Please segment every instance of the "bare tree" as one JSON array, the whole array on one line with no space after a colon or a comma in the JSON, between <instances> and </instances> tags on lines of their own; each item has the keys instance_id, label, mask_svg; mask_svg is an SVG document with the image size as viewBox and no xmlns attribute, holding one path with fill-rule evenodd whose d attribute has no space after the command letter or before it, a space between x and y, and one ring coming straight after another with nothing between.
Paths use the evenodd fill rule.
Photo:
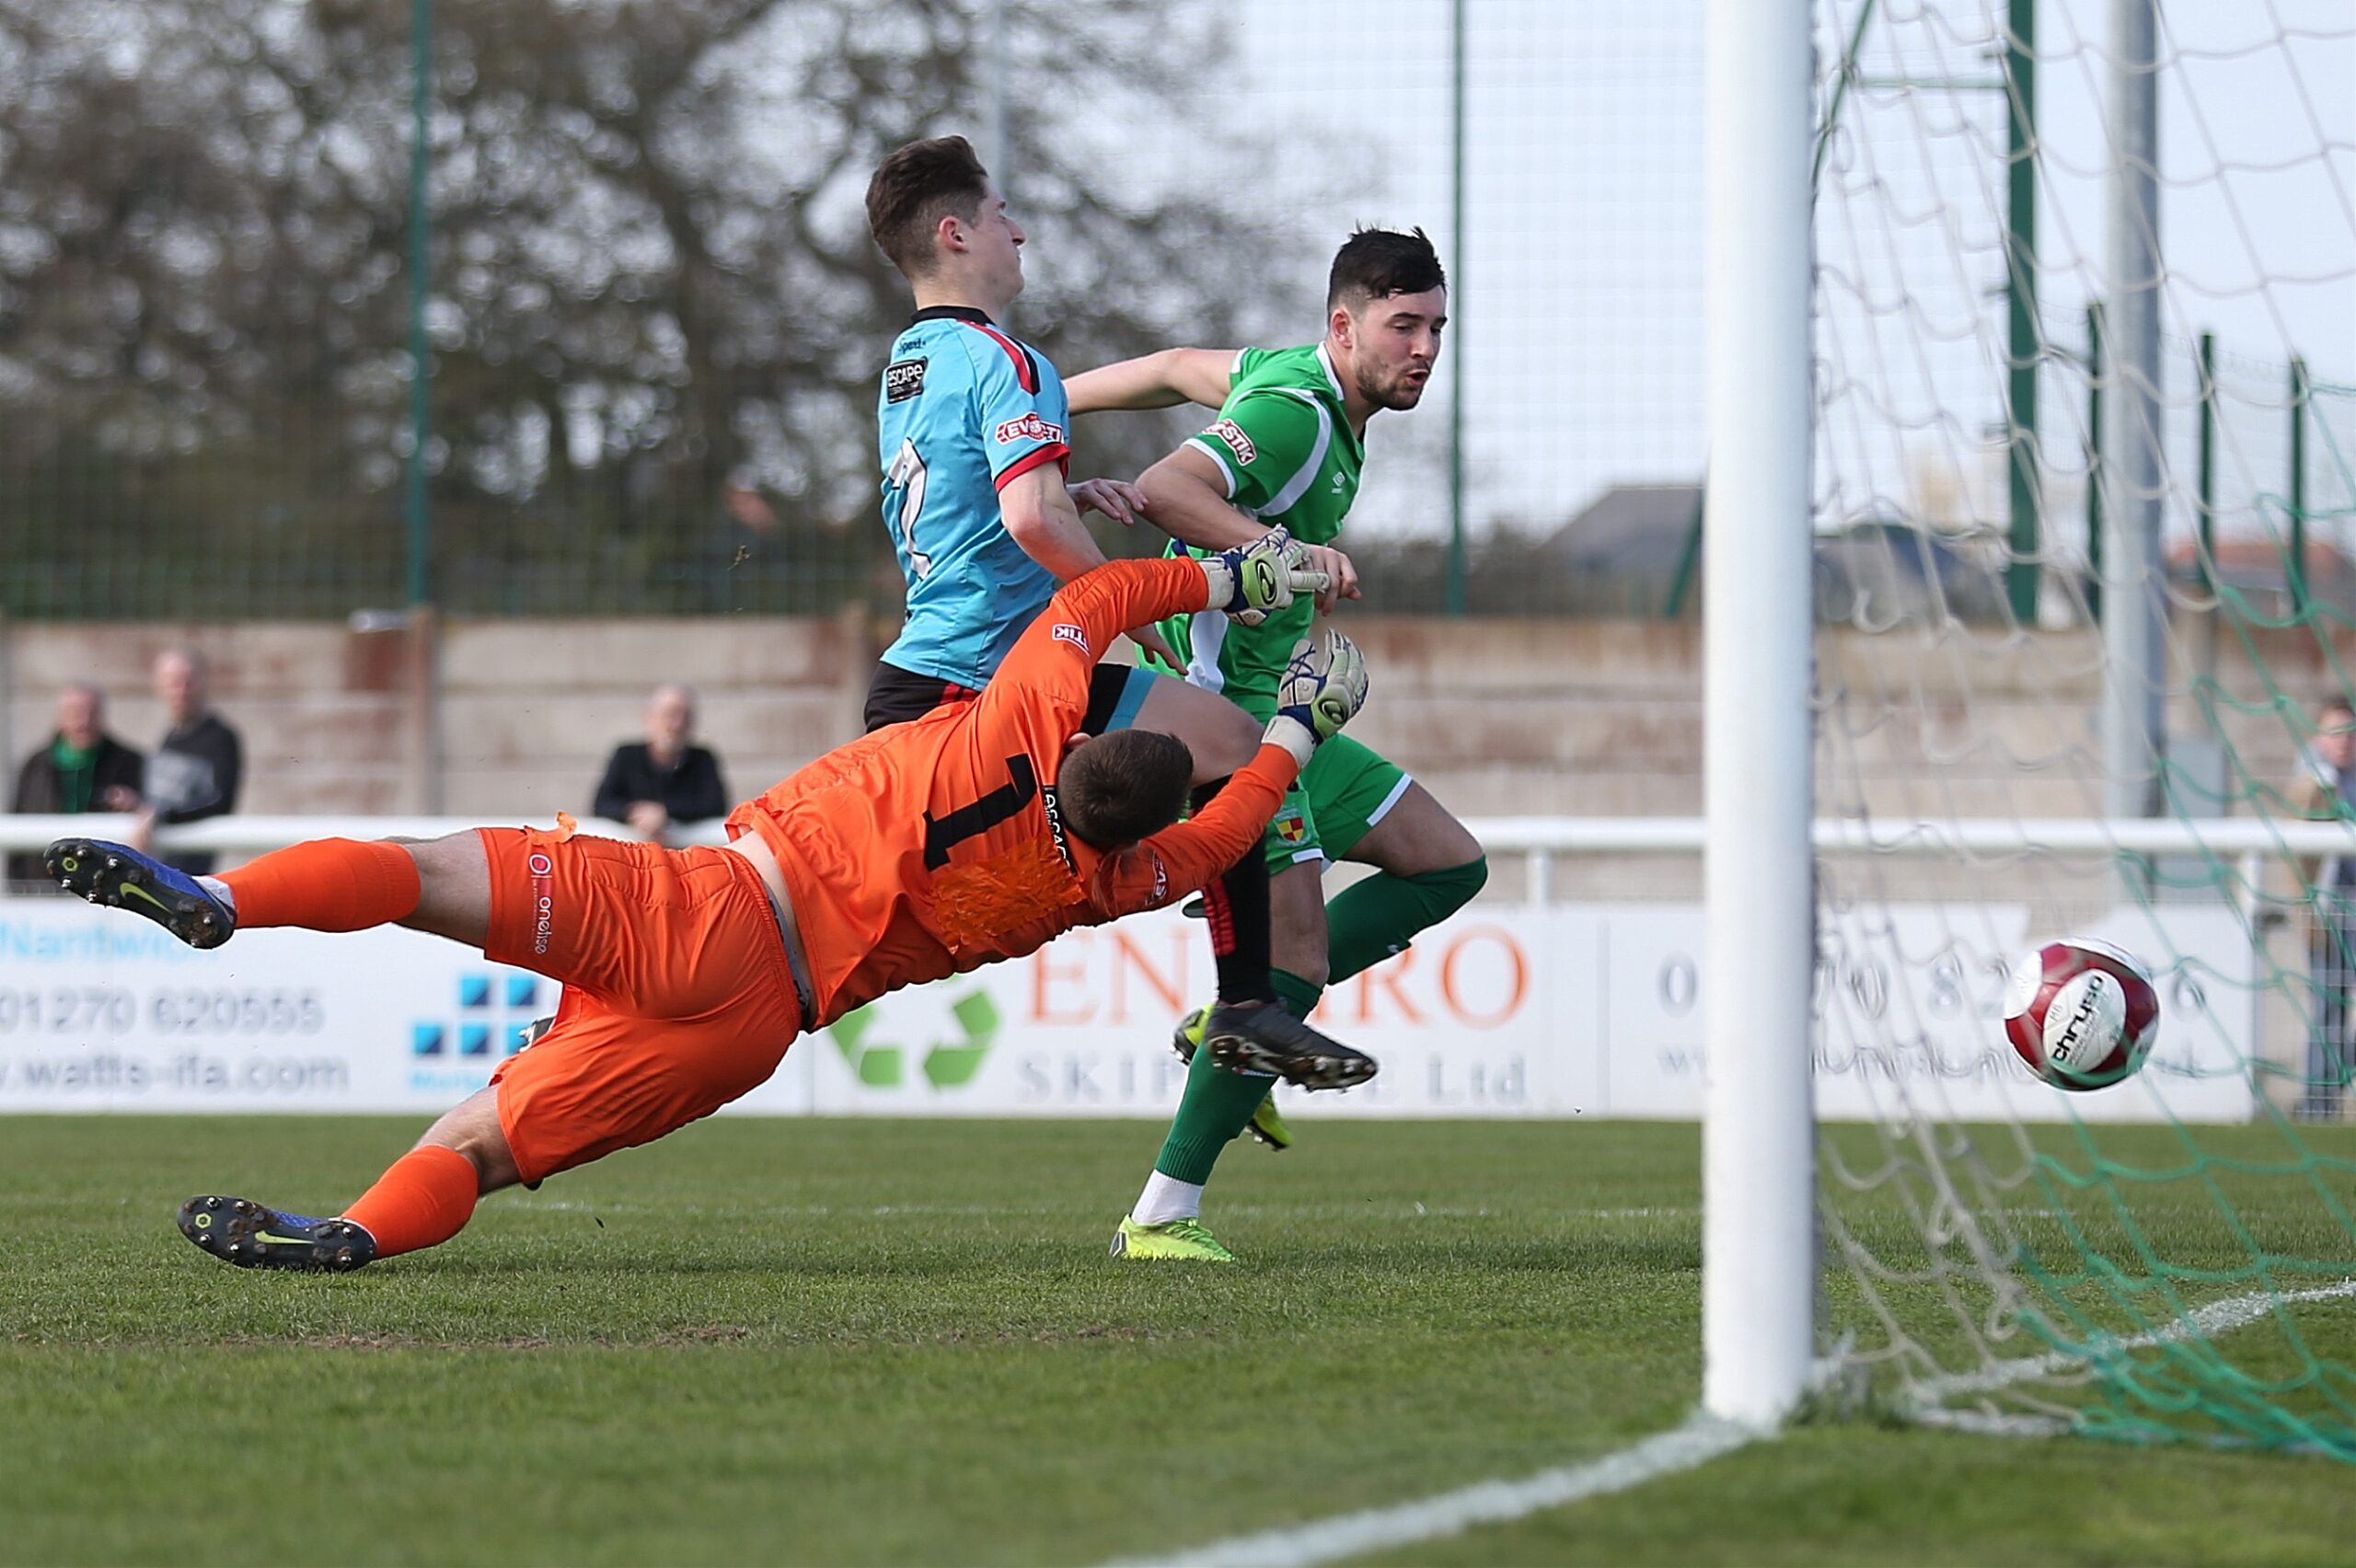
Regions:
<instances>
[{"instance_id":1,"label":"bare tree","mask_svg":"<svg viewBox=\"0 0 2356 1568\"><path fill-rule=\"evenodd\" d=\"M440 0L431 119L433 478L441 597L487 609L707 602L721 495L749 479L776 514L789 573L764 578L757 608L813 604L823 582L862 579L886 549L874 502L873 377L908 307L903 285L866 238L860 200L868 172L887 149L915 136L977 128L986 49L976 6L931 0ZM364 0L0 1L0 555L18 613L140 607L77 602L76 584L110 582L92 552L134 552L152 582L220 583L258 607L338 610L396 586L398 479L407 455L408 9ZM1037 244L1019 328L1071 367L1174 340L1226 340L1299 311L1298 290L1233 279L1301 280L1309 248L1234 194L1239 159L1204 107L1226 44L1217 9L1190 0L1009 7L1011 185ZM1099 461L1134 469L1161 432L1119 421Z\"/></svg>"}]
</instances>

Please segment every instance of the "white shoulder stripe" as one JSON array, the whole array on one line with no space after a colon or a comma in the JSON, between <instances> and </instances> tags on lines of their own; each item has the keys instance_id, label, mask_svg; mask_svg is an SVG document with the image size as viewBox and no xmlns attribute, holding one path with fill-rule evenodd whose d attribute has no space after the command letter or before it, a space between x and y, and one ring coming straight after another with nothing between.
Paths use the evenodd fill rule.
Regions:
<instances>
[{"instance_id":1,"label":"white shoulder stripe","mask_svg":"<svg viewBox=\"0 0 2356 1568\"><path fill-rule=\"evenodd\" d=\"M1331 444L1332 432L1331 419L1322 402L1312 394L1294 388L1284 388L1310 407L1318 420L1318 433L1311 451L1302 466L1257 513L1262 516L1280 514L1297 503L1312 485Z\"/></svg>"},{"instance_id":2,"label":"white shoulder stripe","mask_svg":"<svg viewBox=\"0 0 2356 1568\"><path fill-rule=\"evenodd\" d=\"M1226 497L1230 500L1234 497L1238 487L1237 476L1216 441L1199 432L1187 438L1189 442L1212 456L1224 478Z\"/></svg>"}]
</instances>

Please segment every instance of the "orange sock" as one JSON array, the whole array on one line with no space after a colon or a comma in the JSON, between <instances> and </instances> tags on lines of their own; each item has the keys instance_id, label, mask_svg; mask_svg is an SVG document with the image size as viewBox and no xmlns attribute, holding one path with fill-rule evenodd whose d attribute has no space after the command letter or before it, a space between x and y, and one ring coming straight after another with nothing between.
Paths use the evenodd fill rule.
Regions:
<instances>
[{"instance_id":1,"label":"orange sock","mask_svg":"<svg viewBox=\"0 0 2356 1568\"><path fill-rule=\"evenodd\" d=\"M416 863L403 845L333 838L303 843L260 856L248 864L219 875L234 897L238 928L296 927L323 931L352 931L391 922L413 913L422 893Z\"/></svg>"},{"instance_id":2,"label":"orange sock","mask_svg":"<svg viewBox=\"0 0 2356 1568\"><path fill-rule=\"evenodd\" d=\"M341 1216L364 1228L375 1239L378 1259L426 1249L451 1239L468 1223L478 1199L479 1181L474 1165L456 1149L428 1145L405 1154Z\"/></svg>"}]
</instances>

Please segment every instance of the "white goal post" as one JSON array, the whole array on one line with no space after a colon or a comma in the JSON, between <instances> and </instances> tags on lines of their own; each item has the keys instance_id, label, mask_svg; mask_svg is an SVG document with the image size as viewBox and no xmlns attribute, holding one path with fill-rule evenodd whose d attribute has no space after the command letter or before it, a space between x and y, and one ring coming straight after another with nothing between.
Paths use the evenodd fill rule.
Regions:
<instances>
[{"instance_id":1,"label":"white goal post","mask_svg":"<svg viewBox=\"0 0 2356 1568\"><path fill-rule=\"evenodd\" d=\"M1792 1412L1804 1391L1815 1352L1815 1180L1810 1000L1815 957L1809 827L1812 801L1811 196L1813 65L1810 0L1710 0L1705 47L1705 333L1708 467L1703 557L1705 942L1716 977L1704 1004L1708 1065L1703 1132L1703 1410L1721 1420L1769 1426Z\"/></svg>"}]
</instances>

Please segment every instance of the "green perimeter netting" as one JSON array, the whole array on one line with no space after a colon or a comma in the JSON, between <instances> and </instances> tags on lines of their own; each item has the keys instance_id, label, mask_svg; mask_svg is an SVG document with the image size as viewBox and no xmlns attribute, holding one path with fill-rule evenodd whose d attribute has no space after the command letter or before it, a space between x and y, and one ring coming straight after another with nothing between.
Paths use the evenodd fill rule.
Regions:
<instances>
[{"instance_id":1,"label":"green perimeter netting","mask_svg":"<svg viewBox=\"0 0 2356 1568\"><path fill-rule=\"evenodd\" d=\"M2102 115L2114 52L2105 4L1833 3L1818 11L1825 136L1816 213L1819 656L1817 767L1820 813L1868 822L1882 841L1969 822L2104 818L2110 778L2097 715L2113 683L2156 685L2167 732L2154 810L2188 826L2350 817L2336 788L2310 801L2319 703L2356 690L2356 140L2347 92L2356 45L2345 6L2179 7L2160 17L2156 51L2161 270L2158 513L2165 571L2131 582L2102 570L2101 399L2119 396L2120 346L2106 342L2105 182L2121 157ZM1834 1400L1952 1426L2356 1452L2356 1132L2349 1118L2350 900L2335 862L2284 851L2057 852L2025 826L2011 847L1828 856L1819 867L1821 1188ZM2153 1062L2125 1085L2077 1096L2045 1088L2012 1060L1999 1024L2004 969L2038 937L2105 936L2142 956L2160 981L2163 1032ZM2159 666L2123 669L2104 651L2105 589L2165 605ZM2035 226L2006 267L2016 163L2031 177ZM2033 413L2013 371L2034 366Z\"/></svg>"}]
</instances>

